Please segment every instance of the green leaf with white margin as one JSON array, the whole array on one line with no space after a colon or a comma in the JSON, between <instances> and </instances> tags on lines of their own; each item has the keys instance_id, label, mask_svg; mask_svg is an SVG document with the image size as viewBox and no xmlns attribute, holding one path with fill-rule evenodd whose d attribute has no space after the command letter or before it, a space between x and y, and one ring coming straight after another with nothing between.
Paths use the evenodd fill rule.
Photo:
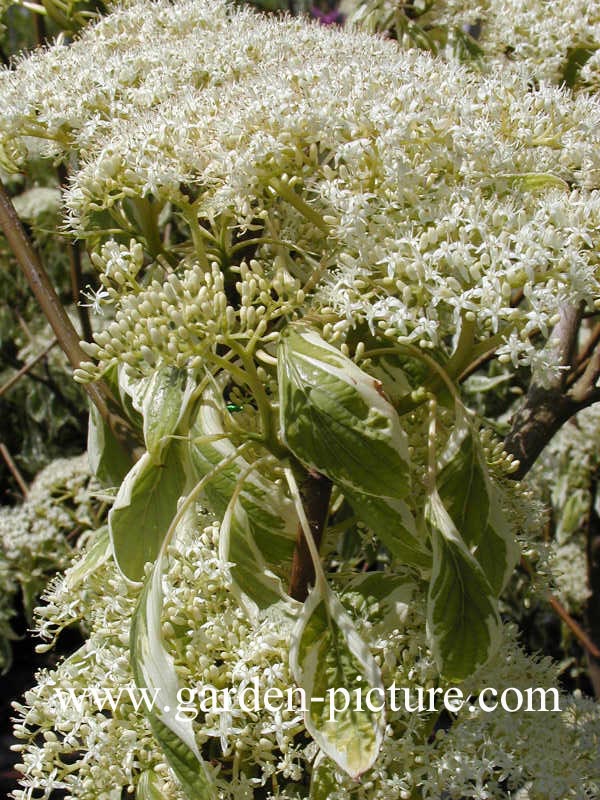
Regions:
<instances>
[{"instance_id":1,"label":"green leaf with white margin","mask_svg":"<svg viewBox=\"0 0 600 800\"><path fill-rule=\"evenodd\" d=\"M463 382L463 391L470 395L475 394L488 392L507 382L513 378L512 372L489 377L489 376L473 374Z\"/></svg>"},{"instance_id":2,"label":"green leaf with white margin","mask_svg":"<svg viewBox=\"0 0 600 800\"><path fill-rule=\"evenodd\" d=\"M385 696L380 671L367 646L357 632L350 618L337 598L323 581L317 580L317 585L305 602L293 632L290 653L290 665L297 683L306 692L305 726L324 753L349 775L356 779L373 765L382 744L385 728L385 710L381 707ZM349 703L346 710L341 710L345 702L341 692L334 694L335 690L347 690ZM330 697L340 710L333 714L330 709ZM366 704L368 692L371 706L376 710L369 710ZM360 691L361 703L356 702L356 691Z\"/></svg>"},{"instance_id":3,"label":"green leaf with white margin","mask_svg":"<svg viewBox=\"0 0 600 800\"><path fill-rule=\"evenodd\" d=\"M141 775L136 788L135 800L163 800L163 795L159 787L158 777L153 770L145 770Z\"/></svg>"},{"instance_id":4,"label":"green leaf with white margin","mask_svg":"<svg viewBox=\"0 0 600 800\"><path fill-rule=\"evenodd\" d=\"M488 522L479 542L474 554L481 566L494 592L498 596L506 585L520 557L520 549L502 505L501 491L490 482L488 492L490 501Z\"/></svg>"},{"instance_id":5,"label":"green leaf with white margin","mask_svg":"<svg viewBox=\"0 0 600 800\"><path fill-rule=\"evenodd\" d=\"M509 522L502 508L500 491L491 478L477 432L464 406L458 405L456 412L455 426L440 460L437 487L441 500L467 547L471 550L482 567L494 593L498 596L506 584L519 557L519 549Z\"/></svg>"},{"instance_id":6,"label":"green leaf with white margin","mask_svg":"<svg viewBox=\"0 0 600 800\"><path fill-rule=\"evenodd\" d=\"M261 610L280 600L285 595L280 577L289 571L298 523L293 504L280 486L252 468L248 461L236 453L235 447L227 437L212 442L206 438L225 434L223 422L224 406L216 386L209 386L199 403L198 412L190 433L190 459L198 477L207 476L223 459L232 458L231 464L219 469L206 485L204 494L207 504L216 515L222 518L219 545L221 558L231 563L231 572L238 598L252 618ZM234 493L238 498L231 503ZM243 475L243 481L237 485Z\"/></svg>"},{"instance_id":7,"label":"green leaf with white margin","mask_svg":"<svg viewBox=\"0 0 600 800\"><path fill-rule=\"evenodd\" d=\"M164 446L169 441L168 437L174 434L186 410L196 384L189 371L171 366L162 366L153 373L144 391L142 404L143 430L147 451L155 458L159 458Z\"/></svg>"},{"instance_id":8,"label":"green leaf with white margin","mask_svg":"<svg viewBox=\"0 0 600 800\"><path fill-rule=\"evenodd\" d=\"M280 564L291 561L293 553L298 520L292 503L280 485L255 469L249 474L239 495L240 503L248 515L250 528L257 545L269 563ZM223 459L234 455L235 448L226 433L223 421L226 412L224 402L218 392L218 387L210 385L200 400L196 417L190 431L190 459L199 477L207 474ZM204 493L209 506L215 514L222 517L226 510L240 475L248 471L250 464L242 455L238 455L228 467L219 471L208 484ZM206 441L207 437L215 437L223 434L222 440Z\"/></svg>"},{"instance_id":9,"label":"green leaf with white margin","mask_svg":"<svg viewBox=\"0 0 600 800\"><path fill-rule=\"evenodd\" d=\"M403 500L390 498L379 498L353 491L345 488L344 493L358 518L376 535L393 556L405 564L427 569L431 567L431 552L419 531L411 511Z\"/></svg>"},{"instance_id":10,"label":"green leaf with white margin","mask_svg":"<svg viewBox=\"0 0 600 800\"><path fill-rule=\"evenodd\" d=\"M130 659L135 682L139 689L147 689L151 697L156 695L156 702L151 710L144 705L144 713L150 724L155 737L180 783L188 800L216 800L217 796L213 781L197 746L191 720L187 718L179 719L177 714L179 685L173 658L164 646L161 628L161 613L163 602L162 580L166 546L162 550L140 594L132 621L130 637ZM194 525L194 511L188 511L177 527L177 531L184 525Z\"/></svg>"},{"instance_id":11,"label":"green leaf with white margin","mask_svg":"<svg viewBox=\"0 0 600 800\"><path fill-rule=\"evenodd\" d=\"M314 763L311 778L309 796L309 800L328 800L336 792L340 789L340 782L337 776L335 764L320 751L317 756Z\"/></svg>"},{"instance_id":12,"label":"green leaf with white margin","mask_svg":"<svg viewBox=\"0 0 600 800\"><path fill-rule=\"evenodd\" d=\"M450 680L463 680L485 663L493 654L500 640L500 620L495 593L479 563L467 548L435 489L427 500L425 518L430 528L433 547L433 565L427 604L427 632L433 654L441 673Z\"/></svg>"},{"instance_id":13,"label":"green leaf with white margin","mask_svg":"<svg viewBox=\"0 0 600 800\"><path fill-rule=\"evenodd\" d=\"M222 560L231 563L230 571L233 581L232 589L251 620L257 620L260 611L286 598L281 581L268 567L253 538L248 517L237 498L228 506L219 530L219 555Z\"/></svg>"},{"instance_id":14,"label":"green leaf with white margin","mask_svg":"<svg viewBox=\"0 0 600 800\"><path fill-rule=\"evenodd\" d=\"M456 414L454 430L445 452L442 456L443 468L438 472L437 485L438 491L444 505L467 547L472 548L478 543L486 527L489 513L489 492L490 484L483 452L477 433L460 404Z\"/></svg>"},{"instance_id":15,"label":"green leaf with white margin","mask_svg":"<svg viewBox=\"0 0 600 800\"><path fill-rule=\"evenodd\" d=\"M107 524L94 532L91 536L91 544L87 545L86 551L79 560L74 561L73 565L67 569L64 579L64 586L66 590L70 592L75 590L85 582L89 576L96 572L100 566L108 561L112 555L112 548Z\"/></svg>"},{"instance_id":16,"label":"green leaf with white margin","mask_svg":"<svg viewBox=\"0 0 600 800\"><path fill-rule=\"evenodd\" d=\"M409 460L407 440L396 411L384 395L379 381L360 369L337 349L323 340L319 334L302 323L289 324L281 335L278 353L278 378L280 389L280 422L282 438L300 461L328 477L335 483L352 490L378 497L403 498L410 491Z\"/></svg>"},{"instance_id":17,"label":"green leaf with white margin","mask_svg":"<svg viewBox=\"0 0 600 800\"><path fill-rule=\"evenodd\" d=\"M90 472L106 487L119 486L133 465L132 457L120 444L94 404L90 403L87 443L87 449Z\"/></svg>"},{"instance_id":18,"label":"green leaf with white margin","mask_svg":"<svg viewBox=\"0 0 600 800\"><path fill-rule=\"evenodd\" d=\"M131 582L141 582L144 577L144 565L148 562L154 562L160 550L163 539L177 510L177 503L183 491L186 479L183 461L183 452L178 442L172 442L165 448L162 464L156 464L148 452L135 464L122 483L109 515L109 527L115 560L124 577Z\"/></svg>"}]
</instances>

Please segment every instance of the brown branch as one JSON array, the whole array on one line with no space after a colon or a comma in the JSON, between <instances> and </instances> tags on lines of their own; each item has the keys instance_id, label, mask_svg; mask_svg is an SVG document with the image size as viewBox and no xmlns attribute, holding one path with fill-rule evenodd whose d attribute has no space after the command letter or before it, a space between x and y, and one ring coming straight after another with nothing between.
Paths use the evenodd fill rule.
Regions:
<instances>
[{"instance_id":1,"label":"brown branch","mask_svg":"<svg viewBox=\"0 0 600 800\"><path fill-rule=\"evenodd\" d=\"M47 347L34 357L27 362L4 384L0 388L0 397L8 391L42 359L46 356L51 349L57 344L57 340L55 337Z\"/></svg>"},{"instance_id":2,"label":"brown branch","mask_svg":"<svg viewBox=\"0 0 600 800\"><path fill-rule=\"evenodd\" d=\"M82 362L87 360L84 352L80 347L78 335L63 307L50 280L28 238L11 201L0 180L0 225L21 269L52 328L59 344L65 353L73 369L79 368ZM84 389L119 442L126 452L133 455L139 452L139 442L129 422L124 418L107 385L102 380L84 384Z\"/></svg>"},{"instance_id":3,"label":"brown branch","mask_svg":"<svg viewBox=\"0 0 600 800\"><path fill-rule=\"evenodd\" d=\"M331 481L324 476L313 472L308 472L298 465L295 471L297 476L300 494L309 525L317 547L319 549L327 518L332 487ZM313 564L302 528L299 523L297 532L296 543L293 556L289 589L289 594L295 599L302 602L307 598L309 585L315 586L315 573Z\"/></svg>"},{"instance_id":4,"label":"brown branch","mask_svg":"<svg viewBox=\"0 0 600 800\"><path fill-rule=\"evenodd\" d=\"M549 385L543 386L532 382L523 405L513 417L511 429L504 443L504 449L520 461L519 469L511 475L514 479L521 479L528 472L545 446L565 422L577 412L591 404L596 399L593 391L588 391L589 365L580 380L585 380L585 390L577 383L569 392L567 385L569 372L575 361L575 352L583 310L583 306L562 305L560 309L560 319L552 334L555 345L554 353L555 361L561 368Z\"/></svg>"},{"instance_id":5,"label":"brown branch","mask_svg":"<svg viewBox=\"0 0 600 800\"><path fill-rule=\"evenodd\" d=\"M589 655L595 658L600 658L600 651L581 626L569 613L555 596L550 592L546 592L545 596L551 607L557 615L567 626L572 632ZM534 576L534 571L531 565L525 557L521 557L521 566L532 580Z\"/></svg>"},{"instance_id":6,"label":"brown branch","mask_svg":"<svg viewBox=\"0 0 600 800\"><path fill-rule=\"evenodd\" d=\"M598 390L596 386L597 381L600 376L600 347L597 347L590 357L584 372L574 384L570 390L570 394L576 402L588 405L595 400L598 394Z\"/></svg>"},{"instance_id":7,"label":"brown branch","mask_svg":"<svg viewBox=\"0 0 600 800\"><path fill-rule=\"evenodd\" d=\"M12 458L7 448L4 443L0 443L0 452L19 487L19 488L25 499L27 498L29 491L28 487Z\"/></svg>"},{"instance_id":8,"label":"brown branch","mask_svg":"<svg viewBox=\"0 0 600 800\"><path fill-rule=\"evenodd\" d=\"M600 323L598 323L591 332L589 337L584 347L577 357L575 366L567 378L567 386L571 386L584 372L589 363L594 351L600 340Z\"/></svg>"},{"instance_id":9,"label":"brown branch","mask_svg":"<svg viewBox=\"0 0 600 800\"><path fill-rule=\"evenodd\" d=\"M600 323L597 323L592 329L587 339L583 348L577 357L577 366L581 365L583 362L588 360L597 345L600 341Z\"/></svg>"},{"instance_id":10,"label":"brown branch","mask_svg":"<svg viewBox=\"0 0 600 800\"><path fill-rule=\"evenodd\" d=\"M600 651L585 632L579 624L566 610L554 595L548 592L546 596L549 603L555 612L563 621L575 636L586 651L590 655L597 659L600 659Z\"/></svg>"},{"instance_id":11,"label":"brown branch","mask_svg":"<svg viewBox=\"0 0 600 800\"><path fill-rule=\"evenodd\" d=\"M525 476L549 441L565 422L578 411L579 407L559 390L545 388L533 385L529 390L524 404L513 417L511 429L503 444L505 451L520 461L519 468L510 475L513 479L520 480Z\"/></svg>"}]
</instances>

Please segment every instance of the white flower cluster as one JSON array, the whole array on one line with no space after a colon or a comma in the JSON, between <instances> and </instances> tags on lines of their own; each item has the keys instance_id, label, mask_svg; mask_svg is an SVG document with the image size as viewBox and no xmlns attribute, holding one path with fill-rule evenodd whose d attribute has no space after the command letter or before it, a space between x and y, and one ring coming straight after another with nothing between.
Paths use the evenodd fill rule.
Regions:
<instances>
[{"instance_id":1,"label":"white flower cluster","mask_svg":"<svg viewBox=\"0 0 600 800\"><path fill-rule=\"evenodd\" d=\"M586 800L597 795L600 788L600 762L598 747L600 732L600 718L597 704L578 695L560 694L560 712L541 711L513 712L500 708L488 713L477 709L461 715L444 737L443 755L438 766L438 794L446 790L452 798L467 797L476 799L513 796L518 788L527 800L560 800L567 798ZM485 681L500 694L509 687L523 692L532 687L557 687L558 672L549 659L538 660L525 655L509 637L504 649L486 671ZM511 692L508 706L514 708L515 694Z\"/></svg>"},{"instance_id":2,"label":"white flower cluster","mask_svg":"<svg viewBox=\"0 0 600 800\"><path fill-rule=\"evenodd\" d=\"M41 792L63 789L67 798L90 800L134 791L141 773L152 769L162 797L177 800L183 798L141 712L136 712L125 690L134 686L129 663L129 632L136 594L121 580L111 558L76 582L86 555L46 592L46 606L39 610L43 630L52 620L61 628L69 620L86 624L91 634L83 646L55 669L38 675L38 685L27 693L16 729L24 777L21 789L13 793L14 800L27 800ZM330 765L338 789L329 796L334 800L354 796L362 800L419 797L432 800L445 792L449 798L506 798L506 789L529 787L530 797L551 800L587 797L597 790L600 717L594 703L561 696L562 712L474 713L464 707L451 731L430 736L436 714L389 713L385 743L374 767L357 784ZM200 513L196 529L190 528L172 542L164 584L163 637L176 662L180 685L198 693L206 686L242 689L256 681L261 690L294 688L288 662L289 637L294 621L289 608L274 607L264 619L251 624L232 593L228 565L218 558L218 526ZM317 751L306 735L300 709L250 712L233 696L230 708L202 713L194 723L197 740L215 773L219 800L240 800L258 797L298 800L302 783ZM423 605L418 596L391 609L359 589L360 582L341 597L381 668L384 685L409 689L442 687L426 641ZM516 644L514 631L506 629L504 647L483 675L476 676L465 689L476 694L482 686L527 688L556 686L556 674L548 663L525 656ZM112 712L98 710L89 689L121 691L120 699ZM82 697L83 712L60 704L57 690Z\"/></svg>"},{"instance_id":3,"label":"white flower cluster","mask_svg":"<svg viewBox=\"0 0 600 800\"><path fill-rule=\"evenodd\" d=\"M20 770L26 773L21 790L16 790L13 797L28 800L42 792L48 797L55 790L68 790L68 796L80 800L115 796L115 788L133 784L133 774L147 766L151 767L161 759L149 728L142 715L136 713L131 705L122 703L117 714L109 715L97 709L89 698L84 698L84 711L61 704L59 691L98 686L116 690L132 684L128 659L128 625L136 601L116 574L113 566L104 565L88 574L74 593L71 576L80 562L76 562L63 579L55 580L44 597L46 604L39 611L42 615L42 631L48 630L51 619L57 629L71 623L84 623L91 631L84 645L54 670L38 673L36 686L25 694L24 704L14 704L21 717L14 729L15 736L25 741L19 746ZM180 796L171 784L170 796L179 800Z\"/></svg>"},{"instance_id":4,"label":"white flower cluster","mask_svg":"<svg viewBox=\"0 0 600 800\"><path fill-rule=\"evenodd\" d=\"M538 0L525 4L512 0L488 0L481 16L481 37L479 42L489 57L501 62L520 62L536 78L561 84L565 78L565 69L577 50L588 50L587 56L590 60L584 64L579 77L581 84L595 91L600 89L597 72L599 63L598 53L594 53L600 45L600 7L597 3L584 0L560 0L554 4Z\"/></svg>"},{"instance_id":5,"label":"white flower cluster","mask_svg":"<svg viewBox=\"0 0 600 800\"><path fill-rule=\"evenodd\" d=\"M0 507L0 583L2 599L0 603L0 671L10 665L10 648L7 641L11 638L10 620L14 614L14 606L17 593L21 591L26 612L31 613L35 602L53 574L67 566L71 558L72 548L68 538L98 527L103 517L101 506L93 497L94 488L87 463L87 457L83 455L73 458L55 460L40 473L32 485L27 500L17 507Z\"/></svg>"},{"instance_id":6,"label":"white flower cluster","mask_svg":"<svg viewBox=\"0 0 600 800\"><path fill-rule=\"evenodd\" d=\"M515 70L484 78L363 34L327 30L301 21L264 19L248 11L234 12L220 0L185 0L117 10L71 45L33 54L13 71L0 74L0 145L8 162L22 163L33 137L46 141L48 156L75 155L81 164L65 197L72 226L84 235L108 233L106 213L122 228L141 199L157 212L170 204L189 241L162 254L176 271L183 256L197 260L196 271L206 271L203 255L223 269L247 256L267 265L277 261L291 278L309 282L316 310L336 315L339 336L361 321L393 338L444 348L450 345L462 312L470 312L476 322L475 341L499 334L500 355L515 362L541 363L530 337L547 336L562 300L592 304L598 299L598 234L600 218L600 108L595 101L546 87L535 89ZM161 241L147 233L144 244L151 255ZM121 294L127 309L127 288Z\"/></svg>"},{"instance_id":7,"label":"white flower cluster","mask_svg":"<svg viewBox=\"0 0 600 800\"><path fill-rule=\"evenodd\" d=\"M473 63L479 69L486 69L486 65L509 67L519 65L533 78L561 85L565 80L569 85L597 91L600 87L600 9L597 3L584 0L561 0L551 3L540 0L524 3L513 0L478 0L472 3L461 0L435 0L410 4L410 16L406 14L406 5L398 0L350 0L341 4L348 14L350 23L364 30L384 32L393 28L401 46L431 48L448 57L460 56L466 60L478 56ZM471 52L457 40L461 33L471 35Z\"/></svg>"}]
</instances>

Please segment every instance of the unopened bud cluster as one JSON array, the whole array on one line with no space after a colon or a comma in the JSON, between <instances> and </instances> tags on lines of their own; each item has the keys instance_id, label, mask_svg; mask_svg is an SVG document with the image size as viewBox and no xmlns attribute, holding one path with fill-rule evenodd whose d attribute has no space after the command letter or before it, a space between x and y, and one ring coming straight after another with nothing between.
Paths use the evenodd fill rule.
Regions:
<instances>
[{"instance_id":1,"label":"unopened bud cluster","mask_svg":"<svg viewBox=\"0 0 600 800\"><path fill-rule=\"evenodd\" d=\"M104 248L102 257L96 255L94 263L103 269L100 279L117 308L114 318L105 329L94 334L94 343L82 343L82 349L97 362L84 362L74 376L81 381L93 380L113 364L125 363L145 373L160 360L182 367L201 367L207 352L231 337L244 341L255 335L259 337L265 333L267 324L283 314L290 314L303 305L304 295L297 280L293 279L282 267L270 269L255 259L240 264L235 273L231 292L235 297L235 306L229 301L225 287L225 273L215 261L208 272L196 263L185 263L180 277L173 271L161 281L155 279L144 289L137 283L136 276L141 266L142 247L135 243L129 252L122 248L114 259L115 249Z\"/></svg>"}]
</instances>

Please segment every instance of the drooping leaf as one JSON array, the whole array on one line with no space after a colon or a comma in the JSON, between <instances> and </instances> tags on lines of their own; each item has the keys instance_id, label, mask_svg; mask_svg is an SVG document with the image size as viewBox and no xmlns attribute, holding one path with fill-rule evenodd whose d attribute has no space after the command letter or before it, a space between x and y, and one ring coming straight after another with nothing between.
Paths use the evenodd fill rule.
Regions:
<instances>
[{"instance_id":1,"label":"drooping leaf","mask_svg":"<svg viewBox=\"0 0 600 800\"><path fill-rule=\"evenodd\" d=\"M232 458L231 463L219 469L206 485L204 495L207 504L215 514L223 518L220 540L221 556L232 563L231 572L247 610L263 608L282 596L282 587L279 576L287 574L293 553L297 524L297 517L292 503L280 486L255 470L250 470L250 463L241 455L237 455L234 446L228 438L212 441L206 438L224 434L223 419L224 405L215 387L211 386L200 400L197 416L191 429L190 448L190 459L198 477L206 476L225 459ZM237 490L237 502L230 508L231 499ZM241 476L245 476L242 485L237 487Z\"/></svg>"},{"instance_id":2,"label":"drooping leaf","mask_svg":"<svg viewBox=\"0 0 600 800\"><path fill-rule=\"evenodd\" d=\"M126 452L114 435L94 404L90 404L87 445L88 458L91 472L104 486L119 486L133 465L133 460L130 454Z\"/></svg>"},{"instance_id":3,"label":"drooping leaf","mask_svg":"<svg viewBox=\"0 0 600 800\"><path fill-rule=\"evenodd\" d=\"M241 604L250 618L256 619L259 611L268 607L283 599L284 593L281 581L268 567L253 537L248 516L237 499L227 509L220 527L219 540L219 556L231 564L230 570L234 583L234 589Z\"/></svg>"},{"instance_id":4,"label":"drooping leaf","mask_svg":"<svg viewBox=\"0 0 600 800\"><path fill-rule=\"evenodd\" d=\"M281 394L280 403L280 422L283 439L299 460L344 487L377 497L403 498L410 489L407 439L394 408L384 395L380 382L360 369L348 358L321 338L316 332L301 324L290 324L281 335L278 356L278 376Z\"/></svg>"},{"instance_id":5,"label":"drooping leaf","mask_svg":"<svg viewBox=\"0 0 600 800\"><path fill-rule=\"evenodd\" d=\"M427 632L435 659L442 674L449 679L464 680L492 656L499 640L500 624L496 595L479 563L467 548L436 491L428 499L425 516L430 528L433 548L433 565L427 605Z\"/></svg>"},{"instance_id":6,"label":"drooping leaf","mask_svg":"<svg viewBox=\"0 0 600 800\"><path fill-rule=\"evenodd\" d=\"M405 366L399 355L397 356L390 354L382 357L374 361L370 370L373 377L381 382L383 391L388 398L394 403L409 395L412 390L411 384L407 376Z\"/></svg>"},{"instance_id":7,"label":"drooping leaf","mask_svg":"<svg viewBox=\"0 0 600 800\"><path fill-rule=\"evenodd\" d=\"M475 551L475 557L480 564L494 592L498 596L506 585L519 559L520 550L511 526L503 509L499 490L491 484L488 491L490 501L488 522Z\"/></svg>"},{"instance_id":8,"label":"drooping leaf","mask_svg":"<svg viewBox=\"0 0 600 800\"><path fill-rule=\"evenodd\" d=\"M126 579L137 582L144 578L144 565L148 562L154 562L159 552L163 539L176 512L178 500L182 493L186 480L183 459L178 442L173 442L164 449L163 463L157 464L147 452L130 471L122 483L109 515L109 528L115 559L120 570Z\"/></svg>"},{"instance_id":9,"label":"drooping leaf","mask_svg":"<svg viewBox=\"0 0 600 800\"><path fill-rule=\"evenodd\" d=\"M297 683L306 693L305 726L325 754L353 778L357 778L372 766L380 750L385 727L385 711L376 709L383 704L384 693L380 671L367 646L357 632L350 618L335 595L318 580L317 585L305 602L293 633L290 651L290 664ZM371 689L371 704L376 710L369 710L365 700ZM344 689L348 694L348 704L340 698ZM361 698L361 703L356 702L357 692ZM333 705L340 710L335 714Z\"/></svg>"},{"instance_id":10,"label":"drooping leaf","mask_svg":"<svg viewBox=\"0 0 600 800\"><path fill-rule=\"evenodd\" d=\"M166 366L156 370L151 377L143 395L142 408L144 437L147 450L153 458L159 458L163 448L168 441L168 437L174 434L181 419L186 410L194 388L195 383L187 370Z\"/></svg>"},{"instance_id":11,"label":"drooping leaf","mask_svg":"<svg viewBox=\"0 0 600 800\"><path fill-rule=\"evenodd\" d=\"M393 556L405 564L426 568L431 567L431 552L424 541L418 530L413 516L405 502L399 499L385 498L379 498L347 489L344 490L346 497L360 520L371 529Z\"/></svg>"},{"instance_id":12,"label":"drooping leaf","mask_svg":"<svg viewBox=\"0 0 600 800\"><path fill-rule=\"evenodd\" d=\"M165 647L161 630L161 612L163 601L162 582L164 553L161 553L141 592L132 620L130 639L131 664L135 682L140 690L145 689L157 700L151 710L145 703L141 707L150 723L155 737L180 783L188 800L216 800L217 796L213 781L197 746L191 719L177 715L179 683L172 657ZM179 525L193 525L193 513L188 512Z\"/></svg>"},{"instance_id":13,"label":"drooping leaf","mask_svg":"<svg viewBox=\"0 0 600 800\"><path fill-rule=\"evenodd\" d=\"M109 533L107 524L100 528L92 534L93 538L91 545L89 545L84 556L65 572L64 587L69 591L73 591L78 587L104 563L110 559L112 551Z\"/></svg>"},{"instance_id":14,"label":"drooping leaf","mask_svg":"<svg viewBox=\"0 0 600 800\"><path fill-rule=\"evenodd\" d=\"M489 480L479 439L471 427L467 427L456 450L439 474L437 481L437 487L443 503L467 547L471 548L478 543L487 524L489 512Z\"/></svg>"}]
</instances>

